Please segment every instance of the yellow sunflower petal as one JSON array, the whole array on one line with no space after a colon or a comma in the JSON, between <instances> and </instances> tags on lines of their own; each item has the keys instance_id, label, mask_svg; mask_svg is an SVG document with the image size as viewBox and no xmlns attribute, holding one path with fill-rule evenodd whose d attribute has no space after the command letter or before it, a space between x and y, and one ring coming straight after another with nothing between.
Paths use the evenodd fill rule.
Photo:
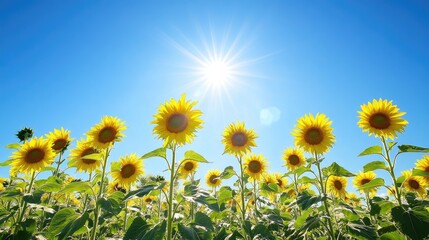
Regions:
<instances>
[{"instance_id":1,"label":"yellow sunflower petal","mask_svg":"<svg viewBox=\"0 0 429 240\"><path fill-rule=\"evenodd\" d=\"M206 182L207 186L215 188L213 187L215 187L219 186L222 182L221 177L220 179L221 172L220 170L214 169L213 170L209 170L206 175Z\"/></svg>"},{"instance_id":2,"label":"yellow sunflower petal","mask_svg":"<svg viewBox=\"0 0 429 240\"><path fill-rule=\"evenodd\" d=\"M268 166L268 164L265 157L262 155L251 154L251 155L246 156L244 160L244 172L249 175L251 180L254 179L259 180L267 170Z\"/></svg>"},{"instance_id":3,"label":"yellow sunflower petal","mask_svg":"<svg viewBox=\"0 0 429 240\"><path fill-rule=\"evenodd\" d=\"M91 128L87 135L92 140L95 147L99 149L104 149L111 146L114 142L120 142L124 135L122 132L127 129L124 122L117 117L109 116L105 116L100 120L102 121Z\"/></svg>"},{"instance_id":4,"label":"yellow sunflower petal","mask_svg":"<svg viewBox=\"0 0 429 240\"><path fill-rule=\"evenodd\" d=\"M344 199L346 195L347 178L346 177L336 176L331 176L328 178L327 187L328 191L332 193L333 195Z\"/></svg>"},{"instance_id":5,"label":"yellow sunflower petal","mask_svg":"<svg viewBox=\"0 0 429 240\"><path fill-rule=\"evenodd\" d=\"M144 172L143 169L143 163L141 159L134 153L120 158L121 169L119 171L113 172L111 174L114 180L115 181L125 188L128 189L133 185Z\"/></svg>"},{"instance_id":6,"label":"yellow sunflower petal","mask_svg":"<svg viewBox=\"0 0 429 240\"><path fill-rule=\"evenodd\" d=\"M255 140L257 136L253 129L246 129L244 122L239 122L235 123L232 123L225 128L223 135L222 143L223 143L225 148L224 152L233 155L242 156L250 152L251 148L256 146Z\"/></svg>"}]
</instances>

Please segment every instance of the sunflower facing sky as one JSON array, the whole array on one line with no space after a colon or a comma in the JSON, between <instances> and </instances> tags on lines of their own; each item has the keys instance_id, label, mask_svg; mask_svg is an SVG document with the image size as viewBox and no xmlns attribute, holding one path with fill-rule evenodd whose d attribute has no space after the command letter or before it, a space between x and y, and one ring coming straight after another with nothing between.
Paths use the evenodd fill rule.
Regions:
<instances>
[{"instance_id":1,"label":"sunflower facing sky","mask_svg":"<svg viewBox=\"0 0 429 240\"><path fill-rule=\"evenodd\" d=\"M327 186L327 190L333 194L335 196L341 198L345 198L346 194L347 178L345 177L337 176L333 176L333 175L328 178Z\"/></svg>"},{"instance_id":2,"label":"sunflower facing sky","mask_svg":"<svg viewBox=\"0 0 429 240\"><path fill-rule=\"evenodd\" d=\"M283 159L285 163L285 166L291 171L292 171L306 163L305 159L304 152L301 148L287 148L283 153Z\"/></svg>"},{"instance_id":3,"label":"sunflower facing sky","mask_svg":"<svg viewBox=\"0 0 429 240\"><path fill-rule=\"evenodd\" d=\"M417 166L415 168L426 172L429 173L429 155L425 155L422 159L418 160L415 165ZM423 177L427 185L429 185L429 176L425 176Z\"/></svg>"},{"instance_id":4,"label":"sunflower facing sky","mask_svg":"<svg viewBox=\"0 0 429 240\"><path fill-rule=\"evenodd\" d=\"M371 104L369 101L366 105L361 105L361 111L358 111L359 115L359 119L358 124L360 128L361 126L363 132L367 132L370 136L373 134L377 137L383 137L393 139L397 137L397 133L402 133L405 127L408 123L407 121L401 118L401 116L405 115L405 112L399 112L399 108L395 105L392 104L392 101L384 100L380 98L379 100L374 99Z\"/></svg>"},{"instance_id":5,"label":"sunflower facing sky","mask_svg":"<svg viewBox=\"0 0 429 240\"><path fill-rule=\"evenodd\" d=\"M238 156L242 156L250 152L252 147L256 146L255 140L257 136L253 129L246 129L244 122L238 122L236 123L232 123L225 128L223 135L222 143L224 144L224 153L226 153Z\"/></svg>"},{"instance_id":6,"label":"sunflower facing sky","mask_svg":"<svg viewBox=\"0 0 429 240\"><path fill-rule=\"evenodd\" d=\"M358 188L376 178L376 174L372 171L369 171L365 172L360 172L353 180L354 187ZM365 193L371 193L369 194L373 195L377 192L377 188L372 188L370 189L366 189L361 191Z\"/></svg>"},{"instance_id":7,"label":"sunflower facing sky","mask_svg":"<svg viewBox=\"0 0 429 240\"><path fill-rule=\"evenodd\" d=\"M46 137L52 142L52 149L56 152L60 152L66 150L68 146L73 139L71 138L70 137L70 131L63 128L59 129L54 129L54 131L47 134L46 133Z\"/></svg>"},{"instance_id":8,"label":"sunflower facing sky","mask_svg":"<svg viewBox=\"0 0 429 240\"><path fill-rule=\"evenodd\" d=\"M412 172L408 170L409 171L403 171L402 174L405 178L405 180L403 184L404 187L409 191L418 193L420 196L424 196L427 194L426 189L427 184L426 183L424 178L420 176L412 176Z\"/></svg>"},{"instance_id":9,"label":"sunflower facing sky","mask_svg":"<svg viewBox=\"0 0 429 240\"><path fill-rule=\"evenodd\" d=\"M294 130L293 130L292 134L295 138L294 142L298 146L303 148L307 152L314 154L322 154L328 152L330 148L335 143L335 137L332 133L333 129L331 126L332 122L327 118L325 114L319 114L319 113L314 116L311 114L305 115L298 120Z\"/></svg>"},{"instance_id":10,"label":"sunflower facing sky","mask_svg":"<svg viewBox=\"0 0 429 240\"><path fill-rule=\"evenodd\" d=\"M12 168L19 172L28 173L32 171L39 171L53 162L55 155L55 153L51 147L52 146L52 142L45 138L42 137L38 138L36 137L22 144L20 148L12 154L11 159L13 159Z\"/></svg>"},{"instance_id":11,"label":"sunflower facing sky","mask_svg":"<svg viewBox=\"0 0 429 240\"><path fill-rule=\"evenodd\" d=\"M99 150L94 147L93 145L93 141L89 138L86 139L82 139L77 141L77 144L75 148L70 151L70 159L72 159L72 166L76 168L79 172L84 171L88 173L92 172L100 167L102 161L84 157L92 154L99 153Z\"/></svg>"},{"instance_id":12,"label":"sunflower facing sky","mask_svg":"<svg viewBox=\"0 0 429 240\"><path fill-rule=\"evenodd\" d=\"M243 165L245 169L244 172L249 175L251 179L254 179L259 180L267 170L268 166L268 164L265 158L262 154L256 155L258 154L253 154L246 156L244 160L244 165Z\"/></svg>"},{"instance_id":13,"label":"sunflower facing sky","mask_svg":"<svg viewBox=\"0 0 429 240\"><path fill-rule=\"evenodd\" d=\"M127 129L123 121L116 117L110 116L105 116L100 120L102 121L91 128L87 135L89 137L93 140L93 144L96 148L101 149L105 149L112 145L115 142L120 142L124 135L122 132Z\"/></svg>"},{"instance_id":14,"label":"sunflower facing sky","mask_svg":"<svg viewBox=\"0 0 429 240\"><path fill-rule=\"evenodd\" d=\"M185 179L186 178L191 174L195 173L198 167L198 162L197 162L193 160L187 159L189 160L183 160L183 161L180 165L180 166L178 170L181 177L181 178Z\"/></svg>"},{"instance_id":15,"label":"sunflower facing sky","mask_svg":"<svg viewBox=\"0 0 429 240\"><path fill-rule=\"evenodd\" d=\"M121 167L119 171L113 171L111 174L114 180L115 181L125 188L129 190L132 185L138 180L139 176L143 174L144 173L142 160L134 153L131 154L126 156L121 157L120 159L120 163Z\"/></svg>"},{"instance_id":16,"label":"sunflower facing sky","mask_svg":"<svg viewBox=\"0 0 429 240\"><path fill-rule=\"evenodd\" d=\"M209 170L206 175L206 182L207 186L214 188L218 186L222 183L222 181L220 177L221 173L221 171L216 169L212 169L214 170Z\"/></svg>"},{"instance_id":17,"label":"sunflower facing sky","mask_svg":"<svg viewBox=\"0 0 429 240\"><path fill-rule=\"evenodd\" d=\"M153 134L158 136L158 139L164 139L164 147L169 145L171 143L181 146L192 142L195 136L195 132L202 127L203 121L201 118L202 112L193 108L197 103L196 101L192 102L185 99L187 95L183 94L179 100L171 99L170 101L160 105L158 109L158 113L154 115L154 120L150 123L156 125L153 129Z\"/></svg>"}]
</instances>

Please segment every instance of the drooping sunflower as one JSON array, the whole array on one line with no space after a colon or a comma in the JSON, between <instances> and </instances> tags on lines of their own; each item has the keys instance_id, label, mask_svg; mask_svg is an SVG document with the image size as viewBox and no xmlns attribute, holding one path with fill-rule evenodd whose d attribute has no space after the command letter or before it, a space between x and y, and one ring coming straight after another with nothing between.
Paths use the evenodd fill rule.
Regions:
<instances>
[{"instance_id":1,"label":"drooping sunflower","mask_svg":"<svg viewBox=\"0 0 429 240\"><path fill-rule=\"evenodd\" d=\"M375 98L372 102L369 102L365 105L361 105L361 110L363 111L358 111L359 117L358 125L362 128L363 132L367 132L370 136L373 134L378 137L384 137L389 138L393 140L397 135L397 133L403 133L405 126L409 123L400 117L406 113L404 112L399 112L399 108L395 105L392 104L392 101L384 100L380 98L378 101Z\"/></svg>"},{"instance_id":2,"label":"drooping sunflower","mask_svg":"<svg viewBox=\"0 0 429 240\"><path fill-rule=\"evenodd\" d=\"M67 149L68 146L72 140L70 137L70 131L63 128L59 129L54 129L54 131L47 134L46 133L46 137L52 142L52 149L56 152L61 152Z\"/></svg>"},{"instance_id":3,"label":"drooping sunflower","mask_svg":"<svg viewBox=\"0 0 429 240\"><path fill-rule=\"evenodd\" d=\"M195 173L198 167L198 162L193 160L187 159L186 160L182 160L184 161L180 164L180 166L178 170L181 177L181 178L185 179L191 174Z\"/></svg>"},{"instance_id":4,"label":"drooping sunflower","mask_svg":"<svg viewBox=\"0 0 429 240\"><path fill-rule=\"evenodd\" d=\"M42 137L38 138L36 137L22 144L20 148L12 154L11 159L14 159L12 163L12 167L15 171L24 172L38 171L45 167L49 165L53 162L55 155L54 151L51 147L51 141Z\"/></svg>"},{"instance_id":5,"label":"drooping sunflower","mask_svg":"<svg viewBox=\"0 0 429 240\"><path fill-rule=\"evenodd\" d=\"M143 163L141 159L134 153L131 154L120 158L120 161L121 167L119 171L113 171L111 174L114 180L115 181L125 188L128 189L138 180L139 176L143 174L144 173L143 168Z\"/></svg>"},{"instance_id":6,"label":"drooping sunflower","mask_svg":"<svg viewBox=\"0 0 429 240\"><path fill-rule=\"evenodd\" d=\"M296 145L302 148L307 152L312 153L322 154L328 152L330 148L335 143L335 137L332 132L334 130L331 126L332 123L326 115L317 113L315 117L311 114L305 115L298 120L294 130L293 130L292 134L295 138L294 141Z\"/></svg>"},{"instance_id":7,"label":"drooping sunflower","mask_svg":"<svg viewBox=\"0 0 429 240\"><path fill-rule=\"evenodd\" d=\"M294 169L298 168L306 163L305 159L304 152L301 148L287 148L283 153L283 159L287 168L291 171L296 170Z\"/></svg>"},{"instance_id":8,"label":"drooping sunflower","mask_svg":"<svg viewBox=\"0 0 429 240\"><path fill-rule=\"evenodd\" d=\"M287 178L283 177L283 175L279 173L274 173L273 175L276 181L276 183L282 190L286 188L287 184Z\"/></svg>"},{"instance_id":9,"label":"drooping sunflower","mask_svg":"<svg viewBox=\"0 0 429 240\"><path fill-rule=\"evenodd\" d=\"M346 194L347 179L346 177L336 176L331 176L328 178L327 187L328 191L329 191L334 195L340 198L345 198Z\"/></svg>"},{"instance_id":10,"label":"drooping sunflower","mask_svg":"<svg viewBox=\"0 0 429 240\"><path fill-rule=\"evenodd\" d=\"M80 172L84 171L88 173L92 172L100 167L102 161L97 160L90 158L86 158L84 157L92 154L99 153L99 152L100 151L93 146L93 142L94 141L89 138L85 139L81 139L81 140L77 142L76 148L72 149L70 152L70 159L75 162L71 165L74 167Z\"/></svg>"},{"instance_id":11,"label":"drooping sunflower","mask_svg":"<svg viewBox=\"0 0 429 240\"><path fill-rule=\"evenodd\" d=\"M419 176L412 176L412 172L410 171L403 171L402 174L405 178L403 185L407 190L413 192L417 192L420 196L424 196L427 194L426 189L426 183L423 177Z\"/></svg>"},{"instance_id":12,"label":"drooping sunflower","mask_svg":"<svg viewBox=\"0 0 429 240\"><path fill-rule=\"evenodd\" d=\"M93 126L87 134L88 137L92 140L95 147L99 149L105 149L112 145L115 142L120 142L124 136L123 131L127 129L124 122L118 118L113 116L104 116L101 120L101 122Z\"/></svg>"},{"instance_id":13,"label":"drooping sunflower","mask_svg":"<svg viewBox=\"0 0 429 240\"><path fill-rule=\"evenodd\" d=\"M212 169L214 170L209 170L206 175L206 182L207 186L214 188L220 185L222 181L220 177L221 173L221 171L216 169Z\"/></svg>"},{"instance_id":14,"label":"drooping sunflower","mask_svg":"<svg viewBox=\"0 0 429 240\"><path fill-rule=\"evenodd\" d=\"M358 188L376 178L376 174L372 171L369 171L365 172L360 172L353 180L354 187ZM376 193L377 192L377 188L371 188L369 189L361 190L362 192L371 194L372 195Z\"/></svg>"},{"instance_id":15,"label":"drooping sunflower","mask_svg":"<svg viewBox=\"0 0 429 240\"><path fill-rule=\"evenodd\" d=\"M153 134L158 136L158 139L164 139L164 147L169 145L171 143L181 146L185 145L187 143L191 143L195 136L195 132L202 127L203 122L201 118L202 112L193 108L197 103L196 101L192 102L185 99L187 95L183 94L179 100L171 99L170 102L165 102L165 104L161 104L158 109L158 113L154 115L154 120L150 123L155 125L153 130Z\"/></svg>"},{"instance_id":16,"label":"drooping sunflower","mask_svg":"<svg viewBox=\"0 0 429 240\"><path fill-rule=\"evenodd\" d=\"M416 165L416 169L418 169L426 172L429 173L429 155L425 155L422 159L418 160L415 165ZM425 176L423 177L427 185L429 185L429 176Z\"/></svg>"},{"instance_id":17,"label":"drooping sunflower","mask_svg":"<svg viewBox=\"0 0 429 240\"><path fill-rule=\"evenodd\" d=\"M223 143L225 147L223 152L226 153L238 156L242 156L250 152L251 148L256 146L255 140L257 136L253 129L246 129L244 122L239 122L235 123L232 123L225 128L223 135L222 143Z\"/></svg>"},{"instance_id":18,"label":"drooping sunflower","mask_svg":"<svg viewBox=\"0 0 429 240\"><path fill-rule=\"evenodd\" d=\"M251 179L254 179L259 180L266 171L268 167L268 164L265 158L262 154L256 155L258 154L252 154L247 156L246 156L244 160L244 168L245 168L244 172L249 175Z\"/></svg>"}]
</instances>

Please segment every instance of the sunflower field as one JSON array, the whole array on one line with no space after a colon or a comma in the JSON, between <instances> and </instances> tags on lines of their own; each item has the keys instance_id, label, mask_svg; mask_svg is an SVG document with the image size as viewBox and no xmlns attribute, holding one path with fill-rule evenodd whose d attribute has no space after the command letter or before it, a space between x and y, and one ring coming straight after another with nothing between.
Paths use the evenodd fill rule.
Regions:
<instances>
[{"instance_id":1,"label":"sunflower field","mask_svg":"<svg viewBox=\"0 0 429 240\"><path fill-rule=\"evenodd\" d=\"M219 240L228 239L379 239L387 240L416 239L429 239L429 148L400 144L400 135L408 124L399 108L387 99L376 99L360 106L357 125L366 134L379 140L379 144L362 149L360 157L376 156L379 160L366 163L360 172L354 173L334 162L327 166L325 159L336 141L331 121L324 113L308 114L298 119L291 132L295 143L283 151L283 159L271 161L284 161L284 171L275 173L269 171L267 159L262 155L251 152L257 144L258 134L241 122L230 123L221 134L225 153L236 160L238 168L213 169L207 172L204 179L196 179L195 174L200 164L208 163L203 153L190 150L182 151L182 147L192 142L203 125L202 112L195 108L197 102L188 100L184 94L179 100L172 99L160 105L153 119L153 135L164 141L160 147L143 155L131 153L107 164L115 145L126 139L123 132L127 127L122 119L106 115L69 149L73 140L69 130L61 128L39 137L33 136L33 129L25 128L17 132L17 142L6 146L11 152L9 159L1 163L1 167L10 167L9 176L0 177L0 239L165 239ZM165 167L168 176L145 176L143 160L157 157ZM402 155L410 152L421 153L413 169L407 170L394 168ZM67 173L68 168L84 174L85 178L77 179ZM345 191L350 181L356 191ZM377 176L376 172L386 172L387 179ZM223 184L223 180L234 181L231 186ZM382 190L390 194L377 194Z\"/></svg>"}]
</instances>

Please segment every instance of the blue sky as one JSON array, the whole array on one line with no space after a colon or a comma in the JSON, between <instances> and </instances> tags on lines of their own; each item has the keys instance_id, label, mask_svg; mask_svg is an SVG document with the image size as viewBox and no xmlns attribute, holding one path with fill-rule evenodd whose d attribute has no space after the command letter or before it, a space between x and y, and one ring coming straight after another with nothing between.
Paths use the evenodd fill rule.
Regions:
<instances>
[{"instance_id":1,"label":"blue sky","mask_svg":"<svg viewBox=\"0 0 429 240\"><path fill-rule=\"evenodd\" d=\"M110 160L117 160L120 156L134 152L141 155L163 144L153 136L151 121L159 104L171 98L178 98L185 92L189 98L201 102L196 106L203 111L204 128L199 131L193 144L182 149L194 149L213 163L202 165L196 177L202 177L209 168L223 169L230 165L237 166L236 159L222 154L221 134L225 126L234 121L245 121L247 127L255 129L259 137L254 152L265 154L273 172L286 172L281 158L284 148L293 145L292 130L298 118L308 113L324 112L333 122L336 144L326 156L324 167L335 161L354 173L360 171L364 164L377 158L356 156L365 148L379 142L361 131L357 124L359 106L375 98L383 98L391 100L407 113L404 118L410 123L397 141L401 144L410 144L429 147L428 112L429 64L429 4L424 1L259 1L80 1L1 1L0 6L0 50L1 110L0 147L15 141L15 132L24 127L32 127L38 137L60 127L70 129L73 138L78 139L105 115L114 115L124 120L128 127L124 141L116 145ZM183 49L201 57L213 52L213 48L230 50L236 57L232 63L240 63L236 70L240 73L223 92L213 87L206 95L201 92L205 85L196 81L195 69L198 64L184 53ZM397 167L398 172L412 167L423 154L413 153L400 157ZM166 166L160 159L145 160L145 169L148 174L162 174ZM0 159L7 160L12 150L0 148ZM0 176L7 176L8 168L0 168Z\"/></svg>"}]
</instances>

